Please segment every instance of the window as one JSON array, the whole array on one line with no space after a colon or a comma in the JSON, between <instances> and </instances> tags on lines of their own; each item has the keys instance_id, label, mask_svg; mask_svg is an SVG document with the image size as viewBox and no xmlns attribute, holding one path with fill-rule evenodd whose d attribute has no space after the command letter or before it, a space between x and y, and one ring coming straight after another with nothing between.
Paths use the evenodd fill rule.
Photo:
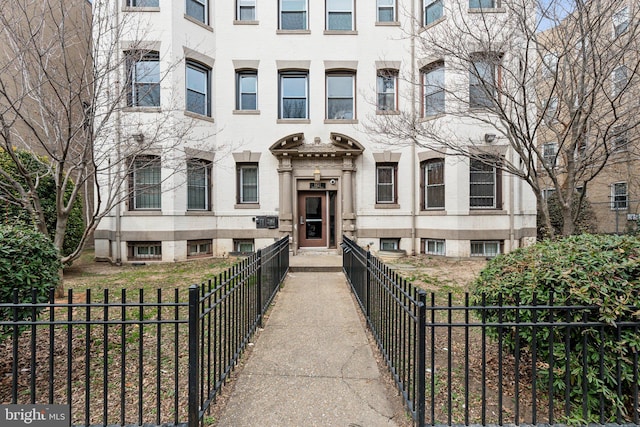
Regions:
<instances>
[{"instance_id":1,"label":"window","mask_svg":"<svg viewBox=\"0 0 640 427\"><path fill-rule=\"evenodd\" d=\"M424 25L427 25L431 24L439 19L443 16L443 0L424 0Z\"/></svg>"},{"instance_id":2,"label":"window","mask_svg":"<svg viewBox=\"0 0 640 427\"><path fill-rule=\"evenodd\" d=\"M207 67L192 61L188 60L186 64L186 107L187 111L206 116L211 116L210 76L210 71Z\"/></svg>"},{"instance_id":3,"label":"window","mask_svg":"<svg viewBox=\"0 0 640 427\"><path fill-rule=\"evenodd\" d=\"M546 123L552 123L556 121L558 110L558 98L554 96L547 100L543 110L543 117Z\"/></svg>"},{"instance_id":4,"label":"window","mask_svg":"<svg viewBox=\"0 0 640 427\"><path fill-rule=\"evenodd\" d=\"M543 189L542 192L542 198L545 200L549 200L550 197L554 194L556 190L553 188L549 188L547 189Z\"/></svg>"},{"instance_id":5,"label":"window","mask_svg":"<svg viewBox=\"0 0 640 427\"><path fill-rule=\"evenodd\" d=\"M628 83L628 70L626 66L622 65L614 69L612 75L612 96L616 96L620 94L626 87Z\"/></svg>"},{"instance_id":6,"label":"window","mask_svg":"<svg viewBox=\"0 0 640 427\"><path fill-rule=\"evenodd\" d=\"M256 0L237 0L237 4L236 19L240 21L256 21Z\"/></svg>"},{"instance_id":7,"label":"window","mask_svg":"<svg viewBox=\"0 0 640 427\"><path fill-rule=\"evenodd\" d=\"M326 0L326 30L345 31L352 31L354 28L353 15L353 0Z\"/></svg>"},{"instance_id":8,"label":"window","mask_svg":"<svg viewBox=\"0 0 640 427\"><path fill-rule=\"evenodd\" d=\"M254 241L251 239L234 239L233 242L234 251L238 253L244 253L242 254L253 253L254 251Z\"/></svg>"},{"instance_id":9,"label":"window","mask_svg":"<svg viewBox=\"0 0 640 427\"><path fill-rule=\"evenodd\" d=\"M350 120L354 119L354 85L355 77L352 73L347 74L343 73L332 73L327 75L326 79L327 89L327 119L346 120Z\"/></svg>"},{"instance_id":10,"label":"window","mask_svg":"<svg viewBox=\"0 0 640 427\"><path fill-rule=\"evenodd\" d=\"M282 30L307 30L307 0L280 0L280 19L279 28Z\"/></svg>"},{"instance_id":11,"label":"window","mask_svg":"<svg viewBox=\"0 0 640 427\"><path fill-rule=\"evenodd\" d=\"M127 6L134 7L159 7L159 0L128 0L127 2Z\"/></svg>"},{"instance_id":12,"label":"window","mask_svg":"<svg viewBox=\"0 0 640 427\"><path fill-rule=\"evenodd\" d=\"M247 70L245 71L238 71L236 75L237 80L236 83L236 110L257 110L257 71L253 70Z\"/></svg>"},{"instance_id":13,"label":"window","mask_svg":"<svg viewBox=\"0 0 640 427\"><path fill-rule=\"evenodd\" d=\"M162 260L162 249L161 242L128 242L128 258L135 260Z\"/></svg>"},{"instance_id":14,"label":"window","mask_svg":"<svg viewBox=\"0 0 640 427\"><path fill-rule=\"evenodd\" d=\"M397 110L396 106L397 96L397 76L398 74L396 70L379 70L377 77L377 111L393 111Z\"/></svg>"},{"instance_id":15,"label":"window","mask_svg":"<svg viewBox=\"0 0 640 427\"><path fill-rule=\"evenodd\" d=\"M613 145L612 149L616 151L627 151L629 143L628 134L628 130L627 125L620 125L613 128Z\"/></svg>"},{"instance_id":16,"label":"window","mask_svg":"<svg viewBox=\"0 0 640 427\"><path fill-rule=\"evenodd\" d=\"M396 238L381 238L380 241L380 250L385 251L398 251L400 248L400 239Z\"/></svg>"},{"instance_id":17,"label":"window","mask_svg":"<svg viewBox=\"0 0 640 427\"><path fill-rule=\"evenodd\" d=\"M192 257L205 256L212 255L212 240L188 240L187 243L187 257Z\"/></svg>"},{"instance_id":18,"label":"window","mask_svg":"<svg viewBox=\"0 0 640 427\"><path fill-rule=\"evenodd\" d=\"M433 116L445 112L445 92L444 69L444 62L438 62L426 68L423 72L423 88L424 86L423 104L424 116L427 117Z\"/></svg>"},{"instance_id":19,"label":"window","mask_svg":"<svg viewBox=\"0 0 640 427\"><path fill-rule=\"evenodd\" d=\"M617 37L624 33L628 30L629 24L629 11L628 7L624 7L613 15L612 19L613 23L614 37Z\"/></svg>"},{"instance_id":20,"label":"window","mask_svg":"<svg viewBox=\"0 0 640 427\"><path fill-rule=\"evenodd\" d=\"M159 56L158 52L151 52L143 53L134 51L127 53L128 72L128 79L130 83L128 94L128 106L133 107L160 107L160 73Z\"/></svg>"},{"instance_id":21,"label":"window","mask_svg":"<svg viewBox=\"0 0 640 427\"><path fill-rule=\"evenodd\" d=\"M190 159L187 163L187 210L210 210L210 199L211 163L200 159Z\"/></svg>"},{"instance_id":22,"label":"window","mask_svg":"<svg viewBox=\"0 0 640 427\"><path fill-rule=\"evenodd\" d=\"M248 163L246 164L239 164L237 167L237 200L239 204L244 204L248 203L253 204L258 203L258 164L254 163Z\"/></svg>"},{"instance_id":23,"label":"window","mask_svg":"<svg viewBox=\"0 0 640 427\"><path fill-rule=\"evenodd\" d=\"M207 5L208 0L186 0L186 14L191 17L205 24L208 24L208 20Z\"/></svg>"},{"instance_id":24,"label":"window","mask_svg":"<svg viewBox=\"0 0 640 427\"><path fill-rule=\"evenodd\" d=\"M556 166L557 154L558 144L555 142L552 142L543 144L543 159L544 165L552 168Z\"/></svg>"},{"instance_id":25,"label":"window","mask_svg":"<svg viewBox=\"0 0 640 427\"><path fill-rule=\"evenodd\" d=\"M280 100L279 117L282 119L308 119L308 72L283 72L280 76Z\"/></svg>"},{"instance_id":26,"label":"window","mask_svg":"<svg viewBox=\"0 0 640 427\"><path fill-rule=\"evenodd\" d=\"M395 2L397 0L377 0L377 22L392 22L396 21Z\"/></svg>"},{"instance_id":27,"label":"window","mask_svg":"<svg viewBox=\"0 0 640 427\"><path fill-rule=\"evenodd\" d=\"M475 256L494 257L501 253L501 241L471 241L471 256Z\"/></svg>"},{"instance_id":28,"label":"window","mask_svg":"<svg viewBox=\"0 0 640 427\"><path fill-rule=\"evenodd\" d=\"M161 169L160 158L156 156L137 156L133 162L132 169L130 176L131 204L131 209L136 210L157 209L161 209Z\"/></svg>"},{"instance_id":29,"label":"window","mask_svg":"<svg viewBox=\"0 0 640 427\"><path fill-rule=\"evenodd\" d=\"M469 0L469 8L474 9L480 9L495 8L496 6L496 1L498 0Z\"/></svg>"},{"instance_id":30,"label":"window","mask_svg":"<svg viewBox=\"0 0 640 427\"><path fill-rule=\"evenodd\" d=\"M611 207L612 210L622 210L627 209L628 205L628 197L627 182L622 182L620 183L614 183L611 188L612 188L612 193L611 198L612 202Z\"/></svg>"},{"instance_id":31,"label":"window","mask_svg":"<svg viewBox=\"0 0 640 427\"><path fill-rule=\"evenodd\" d=\"M396 186L397 172L397 163L383 163L376 165L376 203L383 204L392 204L397 202L397 190Z\"/></svg>"},{"instance_id":32,"label":"window","mask_svg":"<svg viewBox=\"0 0 640 427\"><path fill-rule=\"evenodd\" d=\"M499 181L499 170L495 164L495 160L488 158L484 159L472 159L470 169L470 208L499 208L500 204L498 199L499 193L498 189Z\"/></svg>"},{"instance_id":33,"label":"window","mask_svg":"<svg viewBox=\"0 0 640 427\"><path fill-rule=\"evenodd\" d=\"M490 108L495 105L496 97L496 84L497 58L492 55L487 54L483 54L473 59L470 66L469 75L469 102L470 108Z\"/></svg>"},{"instance_id":34,"label":"window","mask_svg":"<svg viewBox=\"0 0 640 427\"><path fill-rule=\"evenodd\" d=\"M446 255L445 246L445 240L439 239L422 239L423 253L431 255Z\"/></svg>"},{"instance_id":35,"label":"window","mask_svg":"<svg viewBox=\"0 0 640 427\"><path fill-rule=\"evenodd\" d=\"M422 163L424 192L423 201L423 209L441 209L445 207L445 195L444 172L444 159L432 159Z\"/></svg>"},{"instance_id":36,"label":"window","mask_svg":"<svg viewBox=\"0 0 640 427\"><path fill-rule=\"evenodd\" d=\"M542 78L549 78L555 75L559 59L555 53L546 53L543 57Z\"/></svg>"}]
</instances>

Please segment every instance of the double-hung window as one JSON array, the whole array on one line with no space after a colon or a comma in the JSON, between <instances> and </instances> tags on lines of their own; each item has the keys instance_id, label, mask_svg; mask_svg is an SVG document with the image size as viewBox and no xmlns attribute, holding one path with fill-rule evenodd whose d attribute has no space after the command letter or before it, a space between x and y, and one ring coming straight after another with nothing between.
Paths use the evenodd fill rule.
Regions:
<instances>
[{"instance_id":1,"label":"double-hung window","mask_svg":"<svg viewBox=\"0 0 640 427\"><path fill-rule=\"evenodd\" d=\"M556 166L557 152L558 148L558 144L555 142L551 142L543 144L543 159L544 165L552 168Z\"/></svg>"},{"instance_id":2,"label":"double-hung window","mask_svg":"<svg viewBox=\"0 0 640 427\"><path fill-rule=\"evenodd\" d=\"M237 0L236 19L240 21L256 21L256 0Z\"/></svg>"},{"instance_id":3,"label":"double-hung window","mask_svg":"<svg viewBox=\"0 0 640 427\"><path fill-rule=\"evenodd\" d=\"M470 65L469 76L469 104L470 108L490 108L495 107L497 87L497 57L489 54L484 54L473 59Z\"/></svg>"},{"instance_id":4,"label":"double-hung window","mask_svg":"<svg viewBox=\"0 0 640 427\"><path fill-rule=\"evenodd\" d=\"M377 22L392 22L396 21L396 17L395 4L396 0L377 0Z\"/></svg>"},{"instance_id":5,"label":"double-hung window","mask_svg":"<svg viewBox=\"0 0 640 427\"><path fill-rule=\"evenodd\" d=\"M471 256L494 257L501 253L502 241L471 241Z\"/></svg>"},{"instance_id":6,"label":"double-hung window","mask_svg":"<svg viewBox=\"0 0 640 427\"><path fill-rule=\"evenodd\" d=\"M612 73L612 95L615 96L619 95L623 91L624 91L628 83L628 71L627 66L623 65L615 68Z\"/></svg>"},{"instance_id":7,"label":"double-hung window","mask_svg":"<svg viewBox=\"0 0 640 427\"><path fill-rule=\"evenodd\" d=\"M469 0L469 8L472 9L489 9L497 7L497 1L499 0Z\"/></svg>"},{"instance_id":8,"label":"double-hung window","mask_svg":"<svg viewBox=\"0 0 640 427\"><path fill-rule=\"evenodd\" d=\"M191 17L204 24L208 24L208 0L186 0L186 14Z\"/></svg>"},{"instance_id":9,"label":"double-hung window","mask_svg":"<svg viewBox=\"0 0 640 427\"><path fill-rule=\"evenodd\" d=\"M628 134L628 128L626 124L621 125L613 127L613 145L612 149L616 151L624 151L628 150L629 143Z\"/></svg>"},{"instance_id":10,"label":"double-hung window","mask_svg":"<svg viewBox=\"0 0 640 427\"><path fill-rule=\"evenodd\" d=\"M355 75L352 73L328 73L326 77L327 103L327 119L336 120L350 120L354 119L355 115L354 95L355 91Z\"/></svg>"},{"instance_id":11,"label":"double-hung window","mask_svg":"<svg viewBox=\"0 0 640 427\"><path fill-rule=\"evenodd\" d=\"M292 72L280 72L280 88L279 117L282 119L308 119L308 72L304 71L296 71Z\"/></svg>"},{"instance_id":12,"label":"double-hung window","mask_svg":"<svg viewBox=\"0 0 640 427\"><path fill-rule=\"evenodd\" d=\"M127 0L127 6L132 7L159 7L159 0Z\"/></svg>"},{"instance_id":13,"label":"double-hung window","mask_svg":"<svg viewBox=\"0 0 640 427\"><path fill-rule=\"evenodd\" d=\"M443 0L424 0L424 25L429 25L441 18L443 15Z\"/></svg>"},{"instance_id":14,"label":"double-hung window","mask_svg":"<svg viewBox=\"0 0 640 427\"><path fill-rule=\"evenodd\" d=\"M280 0L279 29L284 30L307 30L308 24L307 8L308 8L307 0Z\"/></svg>"},{"instance_id":15,"label":"double-hung window","mask_svg":"<svg viewBox=\"0 0 640 427\"><path fill-rule=\"evenodd\" d=\"M258 109L257 104L257 70L244 70L242 71L238 71L236 77L237 78L236 85L237 90L236 103L236 109L248 111Z\"/></svg>"},{"instance_id":16,"label":"double-hung window","mask_svg":"<svg viewBox=\"0 0 640 427\"><path fill-rule=\"evenodd\" d=\"M613 24L614 37L618 37L622 34L628 30L629 24L629 7L624 7L614 14L612 18Z\"/></svg>"},{"instance_id":17,"label":"double-hung window","mask_svg":"<svg viewBox=\"0 0 640 427\"><path fill-rule=\"evenodd\" d=\"M397 163L380 163L376 165L376 203L381 204L393 204L397 203L397 190L396 186L397 174Z\"/></svg>"},{"instance_id":18,"label":"double-hung window","mask_svg":"<svg viewBox=\"0 0 640 427\"><path fill-rule=\"evenodd\" d=\"M206 116L211 116L210 73L210 69L198 63L188 60L186 64L186 107L187 111Z\"/></svg>"},{"instance_id":19,"label":"double-hung window","mask_svg":"<svg viewBox=\"0 0 640 427\"><path fill-rule=\"evenodd\" d=\"M611 207L612 210L623 210L628 208L628 191L626 182L621 182L612 184Z\"/></svg>"},{"instance_id":20,"label":"double-hung window","mask_svg":"<svg viewBox=\"0 0 640 427\"><path fill-rule=\"evenodd\" d=\"M424 181L425 192L424 195L424 209L441 209L445 207L445 194L444 171L444 159L432 159L423 163Z\"/></svg>"},{"instance_id":21,"label":"double-hung window","mask_svg":"<svg viewBox=\"0 0 640 427\"><path fill-rule=\"evenodd\" d=\"M397 110L396 104L397 100L397 80L398 72L395 70L379 70L377 77L377 111L393 111Z\"/></svg>"},{"instance_id":22,"label":"double-hung window","mask_svg":"<svg viewBox=\"0 0 640 427\"><path fill-rule=\"evenodd\" d=\"M210 210L210 190L211 168L210 162L197 159L190 159L187 163L187 210Z\"/></svg>"},{"instance_id":23,"label":"double-hung window","mask_svg":"<svg viewBox=\"0 0 640 427\"><path fill-rule=\"evenodd\" d=\"M350 31L354 30L354 19L353 0L326 0L326 30L343 31Z\"/></svg>"},{"instance_id":24,"label":"double-hung window","mask_svg":"<svg viewBox=\"0 0 640 427\"><path fill-rule=\"evenodd\" d=\"M160 65L158 52L147 52L142 54L138 51L128 52L128 77L130 84L128 94L128 106L135 107L160 107Z\"/></svg>"},{"instance_id":25,"label":"double-hung window","mask_svg":"<svg viewBox=\"0 0 640 427\"><path fill-rule=\"evenodd\" d=\"M244 163L237 165L237 200L239 204L255 204L259 202L258 193L258 163Z\"/></svg>"},{"instance_id":26,"label":"double-hung window","mask_svg":"<svg viewBox=\"0 0 640 427\"><path fill-rule=\"evenodd\" d=\"M445 85L444 62L438 62L424 69L423 74L423 105L424 117L429 117L445 112Z\"/></svg>"},{"instance_id":27,"label":"double-hung window","mask_svg":"<svg viewBox=\"0 0 640 427\"><path fill-rule=\"evenodd\" d=\"M130 176L130 182L132 186L130 190L131 195L130 206L132 210L161 209L161 169L160 158L156 156L139 156L134 159Z\"/></svg>"},{"instance_id":28,"label":"double-hung window","mask_svg":"<svg viewBox=\"0 0 640 427\"><path fill-rule=\"evenodd\" d=\"M549 53L544 54L542 62L542 78L549 78L555 75L558 65L559 58L557 54L549 52Z\"/></svg>"},{"instance_id":29,"label":"double-hung window","mask_svg":"<svg viewBox=\"0 0 640 427\"><path fill-rule=\"evenodd\" d=\"M470 207L473 209L487 209L499 207L498 196L499 170L491 159L472 159L470 169Z\"/></svg>"}]
</instances>

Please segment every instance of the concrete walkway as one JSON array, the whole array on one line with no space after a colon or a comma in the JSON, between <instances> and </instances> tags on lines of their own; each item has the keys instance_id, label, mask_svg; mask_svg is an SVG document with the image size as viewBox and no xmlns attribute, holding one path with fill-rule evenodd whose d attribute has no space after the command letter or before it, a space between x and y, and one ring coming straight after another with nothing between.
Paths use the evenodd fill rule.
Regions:
<instances>
[{"instance_id":1,"label":"concrete walkway","mask_svg":"<svg viewBox=\"0 0 640 427\"><path fill-rule=\"evenodd\" d=\"M304 271L303 266L340 265L341 258L335 255L303 256L291 257L292 270L286 280L263 330L259 333L252 351L238 376L234 389L217 425L238 427L245 426L391 426L406 425L407 418L396 391L383 381L364 329L343 273L328 268L324 271Z\"/></svg>"}]
</instances>

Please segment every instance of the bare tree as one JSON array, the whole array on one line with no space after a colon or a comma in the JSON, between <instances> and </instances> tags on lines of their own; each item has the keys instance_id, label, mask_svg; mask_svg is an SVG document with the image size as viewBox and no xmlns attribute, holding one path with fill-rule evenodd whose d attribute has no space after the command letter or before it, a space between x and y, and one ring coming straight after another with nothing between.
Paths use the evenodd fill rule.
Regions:
<instances>
[{"instance_id":1,"label":"bare tree","mask_svg":"<svg viewBox=\"0 0 640 427\"><path fill-rule=\"evenodd\" d=\"M181 114L177 121L175 111L184 111L184 98L176 97L151 114L120 114L123 109L149 101L158 102L161 83L183 59L178 57L161 75L158 67L146 66L142 60L152 53L162 55L144 41L146 24L140 14L121 14L121 2L74 0L13 0L3 2L0 25L0 140L18 176L0 168L0 200L24 209L41 232L51 235L55 245L62 249L70 212L76 200L83 195L88 201L85 213L85 229L78 245L61 259L67 264L77 258L100 220L129 196L125 182L134 163L142 158L139 154L153 152L169 159L167 166L176 172L180 171L179 152L186 138L193 143L206 139L206 130L199 129L198 136L192 135L197 122ZM38 187L45 176L55 180L55 230L47 230L42 201L38 195ZM19 156L19 150L27 150L45 160L37 170L28 167ZM146 74L151 77L134 87L131 73ZM123 53L123 40L128 42Z\"/></svg>"},{"instance_id":2,"label":"bare tree","mask_svg":"<svg viewBox=\"0 0 640 427\"><path fill-rule=\"evenodd\" d=\"M589 186L607 165L621 135L631 138L638 126L638 92L640 9L638 1L622 2L610 0L537 0L434 2L442 9L432 12L443 16L422 30L410 32L418 53L420 73L405 77L413 90L420 93L419 102L397 115L378 115L367 124L370 132L394 143L410 143L446 154L460 156L482 162L487 161L481 150L491 144L504 143L516 154L503 156L498 160L502 170L526 181L534 192L549 236L554 234L544 196L552 190L557 196L564 222L561 234L572 234ZM469 127L481 128L483 138L469 138ZM413 23L415 29L425 25L422 21Z\"/></svg>"}]
</instances>

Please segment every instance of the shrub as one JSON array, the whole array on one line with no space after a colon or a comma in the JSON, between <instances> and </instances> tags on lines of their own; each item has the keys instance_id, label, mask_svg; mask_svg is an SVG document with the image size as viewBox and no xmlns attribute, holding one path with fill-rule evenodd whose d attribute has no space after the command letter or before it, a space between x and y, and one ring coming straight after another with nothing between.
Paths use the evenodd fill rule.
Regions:
<instances>
[{"instance_id":1,"label":"shrub","mask_svg":"<svg viewBox=\"0 0 640 427\"><path fill-rule=\"evenodd\" d=\"M14 289L18 291L18 301L22 303L32 303L35 291L35 302L40 303L46 302L49 298L50 292L58 285L60 278L59 273L62 266L60 262L58 251L49 238L29 227L5 225L0 225L0 303L6 303L13 302ZM16 313L10 308L0 308L0 320L14 320L14 314L17 314L17 320L28 320L33 318L33 310L29 308L18 309ZM10 327L0 328L0 339L11 331ZM35 314L42 310L38 309Z\"/></svg>"},{"instance_id":2,"label":"shrub","mask_svg":"<svg viewBox=\"0 0 640 427\"><path fill-rule=\"evenodd\" d=\"M521 351L531 353L534 344L539 365L537 379L540 389L548 389L550 374L553 385L551 392L558 398L565 396L567 378L572 409L567 421L590 422L614 422L618 411L627 418L632 410L632 396L637 375L632 364L640 349L640 337L637 327L624 327L621 322L640 320L640 239L636 236L607 236L579 235L553 241L548 240L498 257L489 262L473 285L473 304L478 305L521 305L588 306L596 309L507 309L503 310L487 309L483 318L488 322L515 322L517 315L520 322L598 322L606 325L577 327L556 326L552 328L519 326L517 335L513 327L503 327L501 337L506 348L513 352L518 344ZM499 331L493 327L488 333L496 338ZM586 402L586 418L582 410ZM586 390L586 401L582 396Z\"/></svg>"}]
</instances>

